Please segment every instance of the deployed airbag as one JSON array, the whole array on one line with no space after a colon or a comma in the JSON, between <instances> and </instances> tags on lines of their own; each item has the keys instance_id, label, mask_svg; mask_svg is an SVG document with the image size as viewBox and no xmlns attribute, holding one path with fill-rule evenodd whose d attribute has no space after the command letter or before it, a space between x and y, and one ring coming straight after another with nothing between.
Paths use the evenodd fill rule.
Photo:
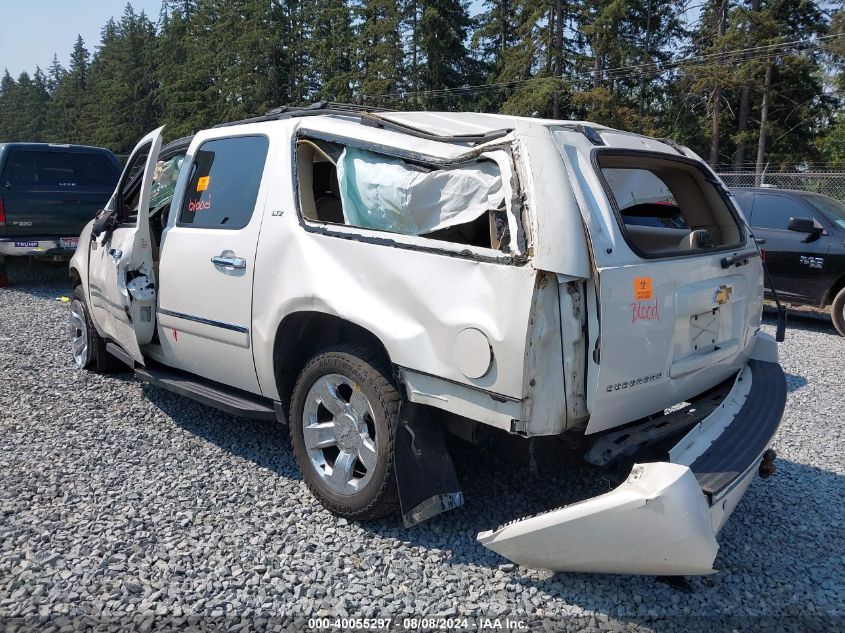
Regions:
<instances>
[{"instance_id":1,"label":"deployed airbag","mask_svg":"<svg viewBox=\"0 0 845 633\"><path fill-rule=\"evenodd\" d=\"M504 201L501 173L498 165L492 161L476 161L456 166L430 170L399 159L352 147L346 147L341 155L337 165L338 182L343 206L345 222L350 225L412 235L420 235L473 221L488 211L500 208Z\"/></svg>"}]
</instances>

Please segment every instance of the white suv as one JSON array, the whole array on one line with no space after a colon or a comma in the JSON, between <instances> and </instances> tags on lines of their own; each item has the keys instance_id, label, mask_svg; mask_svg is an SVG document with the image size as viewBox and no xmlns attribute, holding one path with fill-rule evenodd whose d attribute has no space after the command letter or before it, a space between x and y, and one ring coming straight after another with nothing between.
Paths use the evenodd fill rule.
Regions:
<instances>
[{"instance_id":1,"label":"white suv","mask_svg":"<svg viewBox=\"0 0 845 633\"><path fill-rule=\"evenodd\" d=\"M277 419L290 424L293 449L307 485L328 510L361 520L400 511L408 526L462 504L463 498L443 437L446 430L472 441L485 426L527 438L555 436L594 464L624 471L619 487L600 496L479 534L484 545L521 564L558 570L672 574L710 573L718 547L715 537L755 474L773 471L770 443L783 413L786 389L774 339L760 332L764 271L753 239L728 190L694 153L673 143L591 124L468 113L372 112L323 104L207 129L160 152L162 130L140 140L108 205L83 232L70 269L76 288L70 311L76 364L105 371L116 357L133 368L140 379L244 417Z\"/></svg>"}]
</instances>

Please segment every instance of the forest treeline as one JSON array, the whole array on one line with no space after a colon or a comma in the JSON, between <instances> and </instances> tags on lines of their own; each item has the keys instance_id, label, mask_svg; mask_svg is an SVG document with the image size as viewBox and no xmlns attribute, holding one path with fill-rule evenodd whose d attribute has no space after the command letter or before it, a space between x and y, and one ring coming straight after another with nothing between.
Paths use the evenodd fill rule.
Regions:
<instances>
[{"instance_id":1,"label":"forest treeline","mask_svg":"<svg viewBox=\"0 0 845 633\"><path fill-rule=\"evenodd\" d=\"M107 21L96 44L77 38L67 68L55 57L52 66L12 77L7 71L0 82L0 141L17 140L88 143L126 153L144 133L165 123L169 139L224 121L258 115L276 106L304 104L324 100L395 109L467 110L586 120L682 142L722 169L760 169L765 163L786 169L809 165L845 168L845 119L839 114L845 95L845 17L842 4L803 0L490 0L469 4L466 0L164 0L158 17L136 12L129 3L121 17Z\"/></svg>"}]
</instances>

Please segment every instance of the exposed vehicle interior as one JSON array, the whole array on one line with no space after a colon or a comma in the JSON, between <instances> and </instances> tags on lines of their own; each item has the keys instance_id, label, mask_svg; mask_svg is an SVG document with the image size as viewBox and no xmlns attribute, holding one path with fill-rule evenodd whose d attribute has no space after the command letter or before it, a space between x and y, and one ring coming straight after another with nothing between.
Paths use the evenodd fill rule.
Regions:
<instances>
[{"instance_id":1,"label":"exposed vehicle interior","mask_svg":"<svg viewBox=\"0 0 845 633\"><path fill-rule=\"evenodd\" d=\"M744 241L740 225L716 187L697 166L678 160L643 155L603 153L598 154L598 164L608 192L624 226L626 238L634 249L651 256L668 255L724 247L738 246Z\"/></svg>"},{"instance_id":2,"label":"exposed vehicle interior","mask_svg":"<svg viewBox=\"0 0 845 633\"><path fill-rule=\"evenodd\" d=\"M508 252L510 248L510 232L498 164L488 159L475 160L448 168L405 160L321 140L302 138L297 143L297 169L299 204L304 218L311 222L357 226L390 232L423 236L427 238ZM339 171L351 163L350 156L353 151L360 167L353 177L339 178ZM453 202L458 191L475 190L476 195ZM418 182L433 175L435 182ZM374 206L387 208L387 212L374 211ZM463 207L459 209L446 209L449 205ZM359 208L351 209L353 198ZM348 183L344 193L341 180ZM399 175L391 182L391 173ZM483 186L490 186L486 193Z\"/></svg>"},{"instance_id":3,"label":"exposed vehicle interior","mask_svg":"<svg viewBox=\"0 0 845 633\"><path fill-rule=\"evenodd\" d=\"M162 234L169 218L171 202L175 191L176 182L191 139L181 139L166 146L160 151L153 178L150 206L150 227L153 244L154 261L157 263ZM118 208L107 214L115 224L126 224L131 225L137 222L139 200L144 166L147 159L147 152L142 152L134 160L117 204Z\"/></svg>"}]
</instances>

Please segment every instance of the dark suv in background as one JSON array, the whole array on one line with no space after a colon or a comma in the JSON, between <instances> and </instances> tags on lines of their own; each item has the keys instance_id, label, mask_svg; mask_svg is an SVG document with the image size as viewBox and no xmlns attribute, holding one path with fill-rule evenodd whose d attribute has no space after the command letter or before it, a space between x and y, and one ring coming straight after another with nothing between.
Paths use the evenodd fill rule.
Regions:
<instances>
[{"instance_id":1,"label":"dark suv in background","mask_svg":"<svg viewBox=\"0 0 845 633\"><path fill-rule=\"evenodd\" d=\"M122 169L120 162L109 150L95 147L36 143L2 143L0 147L0 285L7 284L3 256L34 256L68 260L74 251L82 228L109 199Z\"/></svg>"},{"instance_id":2,"label":"dark suv in background","mask_svg":"<svg viewBox=\"0 0 845 633\"><path fill-rule=\"evenodd\" d=\"M781 299L789 303L825 308L831 306L832 320L838 332L845 337L845 204L825 195L808 192L761 187L757 188L735 188L731 190L742 209L763 252L773 284Z\"/></svg>"}]
</instances>

